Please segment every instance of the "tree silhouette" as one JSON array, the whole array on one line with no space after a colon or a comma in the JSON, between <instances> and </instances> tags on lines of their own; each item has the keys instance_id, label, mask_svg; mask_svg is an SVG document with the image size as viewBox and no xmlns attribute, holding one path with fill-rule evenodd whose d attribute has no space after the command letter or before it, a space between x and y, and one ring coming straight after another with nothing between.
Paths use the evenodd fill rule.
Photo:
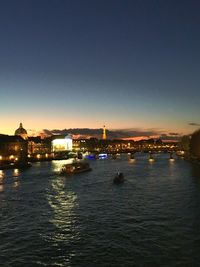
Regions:
<instances>
[{"instance_id":1,"label":"tree silhouette","mask_svg":"<svg viewBox=\"0 0 200 267\"><path fill-rule=\"evenodd\" d=\"M195 157L200 158L200 129L196 131L192 134L190 144L190 152L193 157Z\"/></svg>"}]
</instances>

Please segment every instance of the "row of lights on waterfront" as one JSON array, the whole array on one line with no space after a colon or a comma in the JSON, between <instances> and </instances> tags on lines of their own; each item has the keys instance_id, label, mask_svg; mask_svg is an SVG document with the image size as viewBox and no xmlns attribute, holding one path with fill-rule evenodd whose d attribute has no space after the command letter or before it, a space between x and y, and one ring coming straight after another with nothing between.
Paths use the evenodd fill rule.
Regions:
<instances>
[{"instance_id":1,"label":"row of lights on waterfront","mask_svg":"<svg viewBox=\"0 0 200 267\"><path fill-rule=\"evenodd\" d=\"M18 161L18 157L13 156L15 155L10 155L9 158L11 160ZM35 158L39 159L38 160L42 158L43 158L43 154L39 154L35 155ZM149 160L149 161L153 161L155 160L152 155L150 155ZM49 158L50 156L50 155L46 153L44 156L46 157L44 158ZM0 161L3 160L3 156L0 155ZM174 158L170 156L170 160L173 161L174 161ZM28 158L31 158L31 156L32 155L28 154ZM132 158L133 161L135 158Z\"/></svg>"},{"instance_id":2,"label":"row of lights on waterfront","mask_svg":"<svg viewBox=\"0 0 200 267\"><path fill-rule=\"evenodd\" d=\"M9 159L12 160L18 161L18 157L13 156L15 155L11 155L10 154ZM3 160L3 156L0 155L0 161Z\"/></svg>"},{"instance_id":3,"label":"row of lights on waterfront","mask_svg":"<svg viewBox=\"0 0 200 267\"><path fill-rule=\"evenodd\" d=\"M10 160L18 161L18 157L13 156L15 155L10 155L9 157L9 161ZM44 156L40 154L37 154L35 157L38 159L42 158ZM48 158L49 156L50 155L46 153L45 156L45 158ZM3 156L0 155L0 161L4 160L3 159ZM28 158L31 158L31 156L29 153Z\"/></svg>"},{"instance_id":4,"label":"row of lights on waterfront","mask_svg":"<svg viewBox=\"0 0 200 267\"><path fill-rule=\"evenodd\" d=\"M149 162L153 162L156 160L150 155L149 159L148 160ZM169 160L171 162L175 161L176 160L172 157L170 157ZM130 161L134 162L136 160L135 157L134 158L130 158Z\"/></svg>"},{"instance_id":5,"label":"row of lights on waterfront","mask_svg":"<svg viewBox=\"0 0 200 267\"><path fill-rule=\"evenodd\" d=\"M43 153L42 155L40 154L38 154L35 156L37 159L41 159L43 157ZM50 155L46 153L45 156L45 158L48 158L49 156ZM31 155L29 153L28 158L31 158Z\"/></svg>"}]
</instances>

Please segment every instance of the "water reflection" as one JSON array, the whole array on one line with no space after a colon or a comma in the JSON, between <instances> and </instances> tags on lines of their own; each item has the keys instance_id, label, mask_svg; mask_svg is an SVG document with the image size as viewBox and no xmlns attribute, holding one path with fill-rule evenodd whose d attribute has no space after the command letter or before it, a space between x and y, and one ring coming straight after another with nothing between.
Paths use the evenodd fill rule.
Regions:
<instances>
[{"instance_id":1,"label":"water reflection","mask_svg":"<svg viewBox=\"0 0 200 267\"><path fill-rule=\"evenodd\" d=\"M0 180L2 177L3 179L5 175L3 170L0 170Z\"/></svg>"},{"instance_id":2,"label":"water reflection","mask_svg":"<svg viewBox=\"0 0 200 267\"><path fill-rule=\"evenodd\" d=\"M135 159L131 159L130 157L129 161L130 163L134 163L136 160Z\"/></svg>"},{"instance_id":3,"label":"water reflection","mask_svg":"<svg viewBox=\"0 0 200 267\"><path fill-rule=\"evenodd\" d=\"M18 177L20 173L19 170L20 169L14 169L13 171L13 175L14 177Z\"/></svg>"},{"instance_id":4,"label":"water reflection","mask_svg":"<svg viewBox=\"0 0 200 267\"><path fill-rule=\"evenodd\" d=\"M73 191L65 189L65 179L61 177L51 181L53 182L51 183L52 191L47 196L48 202L50 206L53 210L53 217L50 221L57 229L58 230L54 232L53 240L57 242L66 241L68 242L78 236L78 232L76 228L76 214L74 210L78 205L77 200L77 196Z\"/></svg>"},{"instance_id":5,"label":"water reflection","mask_svg":"<svg viewBox=\"0 0 200 267\"><path fill-rule=\"evenodd\" d=\"M4 190L4 184L1 184L0 182L0 192L3 192Z\"/></svg>"},{"instance_id":6,"label":"water reflection","mask_svg":"<svg viewBox=\"0 0 200 267\"><path fill-rule=\"evenodd\" d=\"M169 159L169 178L175 178L176 176L176 169L177 167L175 163L176 163L175 160L173 160Z\"/></svg>"},{"instance_id":7,"label":"water reflection","mask_svg":"<svg viewBox=\"0 0 200 267\"><path fill-rule=\"evenodd\" d=\"M125 156L115 162L111 159L103 162L96 161L92 163L93 170L90 176L86 173L68 178L60 177L52 172L53 167L65 164L57 160L57 164L43 162L40 166L36 165L27 171L20 171L20 178L13 176L14 169L5 171L6 180L4 177L0 188L6 187L3 193L0 193L0 204L1 212L0 227L2 234L0 251L3 256L2 266L9 266L39 266L162 266L164 262L169 262L173 266L198 266L199 258L199 225L200 211L199 207L200 199L200 166L193 166L189 163L181 160L177 160L170 164L167 155L156 157L155 164L149 164L147 155L139 154L134 164L130 164ZM125 173L128 181L119 187L112 186L110 178L115 173L116 168ZM19 191L13 188L13 182L21 182Z\"/></svg>"},{"instance_id":8,"label":"water reflection","mask_svg":"<svg viewBox=\"0 0 200 267\"><path fill-rule=\"evenodd\" d=\"M0 192L3 192L4 190L4 186L3 182L5 175L3 170L0 170Z\"/></svg>"},{"instance_id":9,"label":"water reflection","mask_svg":"<svg viewBox=\"0 0 200 267\"><path fill-rule=\"evenodd\" d=\"M13 188L17 189L18 188L20 184L19 180L15 180L17 181L14 181L13 186Z\"/></svg>"}]
</instances>

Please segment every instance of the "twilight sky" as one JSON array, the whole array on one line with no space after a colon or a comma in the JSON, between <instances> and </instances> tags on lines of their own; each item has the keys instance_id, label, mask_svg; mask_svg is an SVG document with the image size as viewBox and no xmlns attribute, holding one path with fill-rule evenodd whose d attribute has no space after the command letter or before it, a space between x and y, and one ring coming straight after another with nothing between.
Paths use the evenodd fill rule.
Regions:
<instances>
[{"instance_id":1,"label":"twilight sky","mask_svg":"<svg viewBox=\"0 0 200 267\"><path fill-rule=\"evenodd\" d=\"M23 122L25 128L34 130L49 129L80 128L100 128L105 123L109 129L135 129L139 131L170 132L182 134L192 132L199 127L200 99L200 4L199 0L89 0L0 0L0 133L12 134L18 126L19 122Z\"/></svg>"}]
</instances>

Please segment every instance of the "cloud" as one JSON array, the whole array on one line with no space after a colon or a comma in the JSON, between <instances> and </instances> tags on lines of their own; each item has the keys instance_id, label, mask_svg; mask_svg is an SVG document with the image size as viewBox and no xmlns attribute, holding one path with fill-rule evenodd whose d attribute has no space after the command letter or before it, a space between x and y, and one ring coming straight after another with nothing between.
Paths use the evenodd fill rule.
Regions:
<instances>
[{"instance_id":1,"label":"cloud","mask_svg":"<svg viewBox=\"0 0 200 267\"><path fill-rule=\"evenodd\" d=\"M189 123L188 124L188 125L193 126L200 126L200 124L199 123L191 122Z\"/></svg>"},{"instance_id":2,"label":"cloud","mask_svg":"<svg viewBox=\"0 0 200 267\"><path fill-rule=\"evenodd\" d=\"M180 136L180 134L178 133L169 133L170 136Z\"/></svg>"},{"instance_id":3,"label":"cloud","mask_svg":"<svg viewBox=\"0 0 200 267\"><path fill-rule=\"evenodd\" d=\"M48 135L63 135L70 134L85 137L92 137L101 138L102 136L102 130L101 128L97 129L85 128L72 128L74 129L69 128L71 129L65 129L61 130L57 129L50 130L46 129L43 129L43 132ZM107 135L107 137L111 139L124 138L136 137L140 136L149 137L157 135L159 133L154 130L150 130L142 131L144 130L126 129L120 129L118 130L108 130L106 131Z\"/></svg>"},{"instance_id":4,"label":"cloud","mask_svg":"<svg viewBox=\"0 0 200 267\"><path fill-rule=\"evenodd\" d=\"M146 139L152 138L157 139L161 138L163 140L177 140L181 137L179 133L165 133L159 130L153 129L145 129L147 130L139 129L118 129L116 130L108 130L106 131L108 140L109 139L131 139L135 140ZM72 128L74 129L69 128L71 129L61 129L63 130L55 129L51 130L47 129L44 129L43 132L48 135L63 135L72 134L74 139L75 138L90 138L92 137L100 139L102 138L102 129L100 128L96 129L86 128Z\"/></svg>"},{"instance_id":5,"label":"cloud","mask_svg":"<svg viewBox=\"0 0 200 267\"><path fill-rule=\"evenodd\" d=\"M164 141L178 141L180 139L181 135L177 133L170 133L168 134L161 134L160 139L162 139Z\"/></svg>"}]
</instances>

